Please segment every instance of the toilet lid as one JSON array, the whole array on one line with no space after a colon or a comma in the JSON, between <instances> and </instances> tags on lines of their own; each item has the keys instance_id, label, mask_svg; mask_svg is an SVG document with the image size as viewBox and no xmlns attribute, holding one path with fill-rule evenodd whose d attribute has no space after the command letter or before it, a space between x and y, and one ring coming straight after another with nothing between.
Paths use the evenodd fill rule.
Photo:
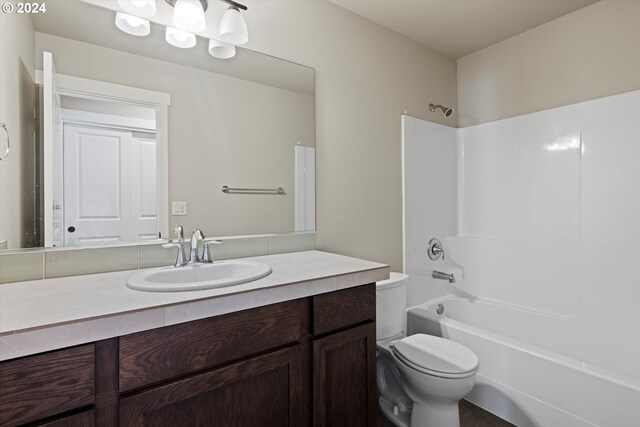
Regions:
<instances>
[{"instance_id":1,"label":"toilet lid","mask_svg":"<svg viewBox=\"0 0 640 427\"><path fill-rule=\"evenodd\" d=\"M439 337L423 334L415 334L394 342L392 345L393 350L404 359L414 365L428 371L445 374L461 374L473 371L478 368L478 358L473 352L464 346L456 342Z\"/></svg>"}]
</instances>

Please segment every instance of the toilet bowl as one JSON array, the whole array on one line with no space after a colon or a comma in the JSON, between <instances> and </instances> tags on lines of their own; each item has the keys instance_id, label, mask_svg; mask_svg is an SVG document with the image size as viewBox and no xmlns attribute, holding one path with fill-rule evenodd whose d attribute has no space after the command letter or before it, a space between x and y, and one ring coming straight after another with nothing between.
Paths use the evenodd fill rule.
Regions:
<instances>
[{"instance_id":1,"label":"toilet bowl","mask_svg":"<svg viewBox=\"0 0 640 427\"><path fill-rule=\"evenodd\" d=\"M403 332L406 302L406 284L409 276L399 273L391 273L390 279L377 283L377 383L380 394L379 405L381 410L389 420L399 427L459 427L459 417L458 402L472 390L479 365L477 356L470 350L461 344L439 337L422 334L417 334L405 337Z\"/></svg>"}]
</instances>

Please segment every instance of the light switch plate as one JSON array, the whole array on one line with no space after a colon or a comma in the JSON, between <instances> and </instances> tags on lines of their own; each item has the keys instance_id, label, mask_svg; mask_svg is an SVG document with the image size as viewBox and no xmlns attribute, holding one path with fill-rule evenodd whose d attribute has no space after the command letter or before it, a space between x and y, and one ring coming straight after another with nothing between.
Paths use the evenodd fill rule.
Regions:
<instances>
[{"instance_id":1,"label":"light switch plate","mask_svg":"<svg viewBox=\"0 0 640 427\"><path fill-rule=\"evenodd\" d=\"M177 216L183 216L187 215L187 202L185 201L172 201L172 215Z\"/></svg>"}]
</instances>

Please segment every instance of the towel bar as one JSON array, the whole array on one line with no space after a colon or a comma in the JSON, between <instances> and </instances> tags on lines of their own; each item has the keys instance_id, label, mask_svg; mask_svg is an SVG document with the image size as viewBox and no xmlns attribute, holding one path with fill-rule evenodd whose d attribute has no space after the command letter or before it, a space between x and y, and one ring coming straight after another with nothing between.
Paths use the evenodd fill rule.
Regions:
<instances>
[{"instance_id":1,"label":"towel bar","mask_svg":"<svg viewBox=\"0 0 640 427\"><path fill-rule=\"evenodd\" d=\"M240 194L267 194L280 195L284 195L285 193L284 189L281 187L274 189L268 189L246 188L231 188L226 185L222 186L222 192L226 194L231 194L235 193Z\"/></svg>"}]
</instances>

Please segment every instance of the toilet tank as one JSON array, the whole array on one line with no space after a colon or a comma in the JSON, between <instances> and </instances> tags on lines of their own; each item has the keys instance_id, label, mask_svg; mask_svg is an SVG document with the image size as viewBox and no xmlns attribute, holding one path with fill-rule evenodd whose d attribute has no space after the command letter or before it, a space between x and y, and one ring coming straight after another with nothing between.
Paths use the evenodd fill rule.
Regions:
<instances>
[{"instance_id":1,"label":"toilet tank","mask_svg":"<svg viewBox=\"0 0 640 427\"><path fill-rule=\"evenodd\" d=\"M405 320L406 298L406 286L409 276L403 273L391 272L389 279L382 281L376 282L376 340L390 338L403 332Z\"/></svg>"}]
</instances>

